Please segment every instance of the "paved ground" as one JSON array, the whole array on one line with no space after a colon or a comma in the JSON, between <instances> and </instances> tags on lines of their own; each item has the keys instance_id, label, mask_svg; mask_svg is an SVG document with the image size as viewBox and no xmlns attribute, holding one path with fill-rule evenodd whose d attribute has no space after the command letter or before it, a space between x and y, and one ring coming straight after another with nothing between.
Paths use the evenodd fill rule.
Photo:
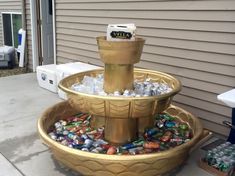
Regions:
<instances>
[{"instance_id":1,"label":"paved ground","mask_svg":"<svg viewBox=\"0 0 235 176\"><path fill-rule=\"evenodd\" d=\"M36 125L38 118L47 107L61 101L57 95L39 87L37 83L36 76L33 72L28 74L26 74L0 78L0 176L73 176L77 174L60 167L56 161L53 158L47 147L42 144L38 137ZM190 157L185 166L184 166L173 175L180 176L209 176L211 175L197 167L196 161L203 152L200 150L195 150Z\"/></svg>"}]
</instances>

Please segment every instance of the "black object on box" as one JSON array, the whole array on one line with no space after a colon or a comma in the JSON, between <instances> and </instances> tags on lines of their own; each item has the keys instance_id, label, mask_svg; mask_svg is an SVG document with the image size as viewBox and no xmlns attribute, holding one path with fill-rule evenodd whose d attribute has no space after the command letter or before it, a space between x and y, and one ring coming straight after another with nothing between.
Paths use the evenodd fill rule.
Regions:
<instances>
[{"instance_id":1,"label":"black object on box","mask_svg":"<svg viewBox=\"0 0 235 176\"><path fill-rule=\"evenodd\" d=\"M15 49L14 47L6 46L2 46L4 47L0 47L0 68L13 68L15 65Z\"/></svg>"},{"instance_id":2,"label":"black object on box","mask_svg":"<svg viewBox=\"0 0 235 176\"><path fill-rule=\"evenodd\" d=\"M232 125L230 133L228 139L228 141L232 143L233 144L235 144L235 127L234 129L235 125L235 108L233 108L232 111Z\"/></svg>"}]
</instances>

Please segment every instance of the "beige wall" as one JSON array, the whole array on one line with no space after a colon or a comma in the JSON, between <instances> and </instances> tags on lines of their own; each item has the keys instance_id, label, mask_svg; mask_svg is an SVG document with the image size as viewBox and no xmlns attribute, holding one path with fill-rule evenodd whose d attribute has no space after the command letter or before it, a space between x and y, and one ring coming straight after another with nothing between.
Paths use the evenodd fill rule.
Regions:
<instances>
[{"instance_id":1,"label":"beige wall","mask_svg":"<svg viewBox=\"0 0 235 176\"><path fill-rule=\"evenodd\" d=\"M178 77L182 82L184 86L180 94L174 98L176 104L188 110L199 117L206 128L221 134L227 135L229 130L221 124L223 120L230 120L230 109L217 100L216 96L221 93L231 89L235 84L235 1L229 0L180 1L166 1L130 0L126 1L122 0L56 0L56 17L57 57L58 63L64 63L74 61L79 61L88 62L93 64L102 65L97 52L97 47L95 37L101 35L105 35L106 26L110 23L134 23L138 26L137 34L147 40L141 62L135 66L166 72Z\"/></svg>"},{"instance_id":2,"label":"beige wall","mask_svg":"<svg viewBox=\"0 0 235 176\"><path fill-rule=\"evenodd\" d=\"M2 15L1 13L4 12L21 12L21 0L0 0L0 42L0 46L3 45L3 32L2 19Z\"/></svg>"}]
</instances>

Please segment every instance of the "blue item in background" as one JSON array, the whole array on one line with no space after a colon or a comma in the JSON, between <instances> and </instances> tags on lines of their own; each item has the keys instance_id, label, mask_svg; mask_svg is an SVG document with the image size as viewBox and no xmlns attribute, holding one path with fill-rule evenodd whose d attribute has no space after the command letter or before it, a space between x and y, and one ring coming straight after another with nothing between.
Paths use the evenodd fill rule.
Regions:
<instances>
[{"instance_id":1,"label":"blue item in background","mask_svg":"<svg viewBox=\"0 0 235 176\"><path fill-rule=\"evenodd\" d=\"M18 45L21 45L22 38L22 34L23 30L21 29L19 29L18 34Z\"/></svg>"}]
</instances>

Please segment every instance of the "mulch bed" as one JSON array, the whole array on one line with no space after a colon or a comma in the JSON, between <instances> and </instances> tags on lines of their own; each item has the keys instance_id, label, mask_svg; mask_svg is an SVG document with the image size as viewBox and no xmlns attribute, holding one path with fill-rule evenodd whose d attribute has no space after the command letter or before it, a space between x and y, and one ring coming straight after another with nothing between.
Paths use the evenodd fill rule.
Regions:
<instances>
[{"instance_id":1,"label":"mulch bed","mask_svg":"<svg viewBox=\"0 0 235 176\"><path fill-rule=\"evenodd\" d=\"M22 68L17 66L12 69L0 68L0 77L4 77L9 76L28 73L30 72L25 68Z\"/></svg>"}]
</instances>

